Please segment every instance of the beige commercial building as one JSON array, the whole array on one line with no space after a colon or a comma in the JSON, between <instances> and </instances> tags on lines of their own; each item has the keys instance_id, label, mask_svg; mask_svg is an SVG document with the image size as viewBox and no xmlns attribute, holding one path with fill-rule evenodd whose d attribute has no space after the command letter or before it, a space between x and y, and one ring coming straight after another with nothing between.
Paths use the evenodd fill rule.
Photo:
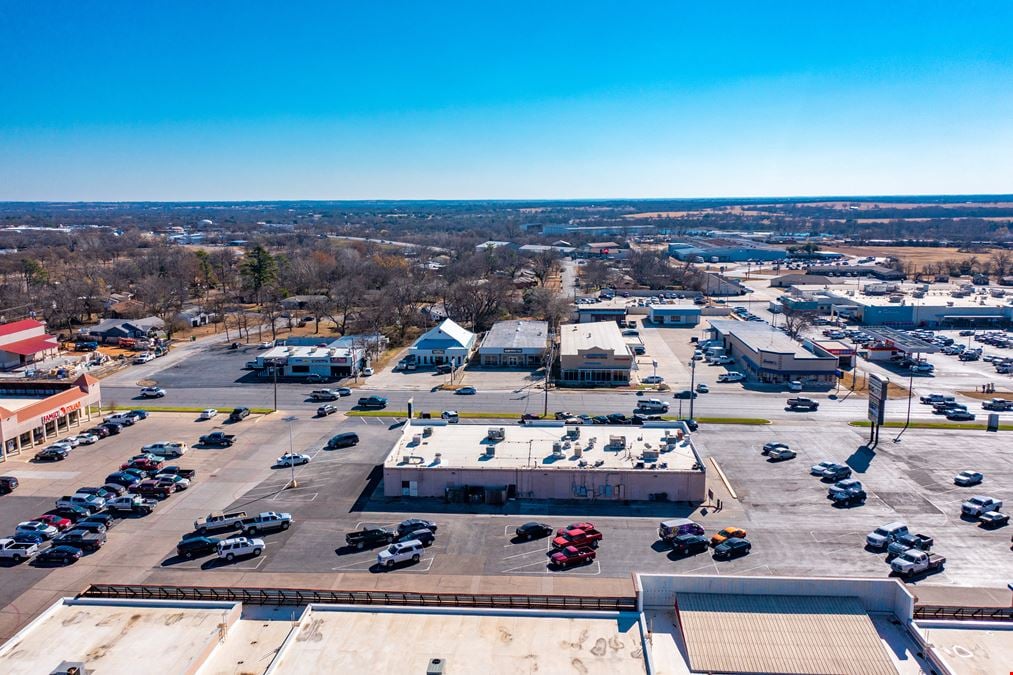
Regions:
<instances>
[{"instance_id":1,"label":"beige commercial building","mask_svg":"<svg viewBox=\"0 0 1013 675\"><path fill-rule=\"evenodd\" d=\"M500 504L509 499L558 499L596 501L668 501L700 503L706 498L706 469L685 428L679 421L640 426L565 426L563 422L549 421L519 426L452 425L435 421L406 423L401 437L383 464L385 498L438 497L453 502L479 502Z\"/></svg>"},{"instance_id":2,"label":"beige commercial building","mask_svg":"<svg viewBox=\"0 0 1013 675\"><path fill-rule=\"evenodd\" d=\"M8 456L50 442L59 436L80 428L94 417L100 417L101 396L100 381L86 373L72 382L34 381L25 379L4 381L0 388L0 462Z\"/></svg>"},{"instance_id":3,"label":"beige commercial building","mask_svg":"<svg viewBox=\"0 0 1013 675\"><path fill-rule=\"evenodd\" d=\"M611 320L593 323L569 324L560 327L560 371L559 384L578 386L620 386L629 384L635 360L628 344L616 323Z\"/></svg>"}]
</instances>

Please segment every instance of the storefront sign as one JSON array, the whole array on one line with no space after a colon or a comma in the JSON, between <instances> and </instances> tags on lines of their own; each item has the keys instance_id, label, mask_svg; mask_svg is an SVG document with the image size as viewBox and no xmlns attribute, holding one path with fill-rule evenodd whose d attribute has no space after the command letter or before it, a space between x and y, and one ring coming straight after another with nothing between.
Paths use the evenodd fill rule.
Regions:
<instances>
[{"instance_id":1,"label":"storefront sign","mask_svg":"<svg viewBox=\"0 0 1013 675\"><path fill-rule=\"evenodd\" d=\"M77 402L71 403L41 417L40 422L43 425L49 422L65 416L71 412L81 409L81 401Z\"/></svg>"}]
</instances>

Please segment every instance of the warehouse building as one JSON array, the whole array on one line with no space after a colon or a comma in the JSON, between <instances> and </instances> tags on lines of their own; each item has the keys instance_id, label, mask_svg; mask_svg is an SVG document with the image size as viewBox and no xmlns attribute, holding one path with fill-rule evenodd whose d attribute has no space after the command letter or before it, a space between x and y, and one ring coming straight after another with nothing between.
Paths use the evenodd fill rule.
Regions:
<instances>
[{"instance_id":1,"label":"warehouse building","mask_svg":"<svg viewBox=\"0 0 1013 675\"><path fill-rule=\"evenodd\" d=\"M835 355L817 355L766 323L731 320L713 320L709 322L712 339L717 340L724 348L726 353L736 359L744 373L764 383L782 384L795 380L808 384L831 384L835 382L839 361Z\"/></svg>"},{"instance_id":2,"label":"warehouse building","mask_svg":"<svg viewBox=\"0 0 1013 675\"><path fill-rule=\"evenodd\" d=\"M486 335L478 351L480 363L484 366L501 367L536 367L544 364L545 357L549 342L548 323L544 321L513 320L497 322Z\"/></svg>"},{"instance_id":3,"label":"warehouse building","mask_svg":"<svg viewBox=\"0 0 1013 675\"><path fill-rule=\"evenodd\" d=\"M424 366L429 365L449 364L459 367L465 364L470 358L476 346L477 336L452 320L448 318L432 329L420 336L412 345L409 350L409 354L414 360L415 364Z\"/></svg>"},{"instance_id":4,"label":"warehouse building","mask_svg":"<svg viewBox=\"0 0 1013 675\"><path fill-rule=\"evenodd\" d=\"M82 426L94 417L101 417L101 390L99 380L85 373L71 383L63 381L30 381L22 379L3 381L0 385L0 462L27 449L43 445Z\"/></svg>"},{"instance_id":5,"label":"warehouse building","mask_svg":"<svg viewBox=\"0 0 1013 675\"><path fill-rule=\"evenodd\" d=\"M701 262L714 262L779 261L788 257L785 249L770 246L757 242L744 239L722 238L708 238L682 242L673 242L668 245L668 254L682 261Z\"/></svg>"},{"instance_id":6,"label":"warehouse building","mask_svg":"<svg viewBox=\"0 0 1013 675\"><path fill-rule=\"evenodd\" d=\"M560 327L560 375L558 380L560 384L578 386L621 386L629 384L635 361L628 344L614 320L594 323L567 324Z\"/></svg>"},{"instance_id":7,"label":"warehouse building","mask_svg":"<svg viewBox=\"0 0 1013 675\"><path fill-rule=\"evenodd\" d=\"M700 503L706 498L706 473L701 459L682 423L669 421L658 426L565 426L563 422L549 421L521 426L448 425L440 421L409 421L383 465L385 497L437 497L455 501L501 504L508 499L577 499L591 501L670 501Z\"/></svg>"},{"instance_id":8,"label":"warehouse building","mask_svg":"<svg viewBox=\"0 0 1013 675\"><path fill-rule=\"evenodd\" d=\"M797 285L792 287L779 300L784 307L852 318L865 325L905 328L920 327L938 328L955 327L1007 327L1013 320L1013 304L1002 287L975 286L971 284L934 284L887 282L858 284L839 284L828 286Z\"/></svg>"},{"instance_id":9,"label":"warehouse building","mask_svg":"<svg viewBox=\"0 0 1013 675\"><path fill-rule=\"evenodd\" d=\"M648 320L654 324L664 326L693 327L699 324L702 309L691 301L684 301L677 304L653 304L648 306Z\"/></svg>"},{"instance_id":10,"label":"warehouse building","mask_svg":"<svg viewBox=\"0 0 1013 675\"><path fill-rule=\"evenodd\" d=\"M58 355L58 344L56 336L47 334L43 323L32 319L26 319L19 321L0 325L0 369L9 370L54 357Z\"/></svg>"}]
</instances>

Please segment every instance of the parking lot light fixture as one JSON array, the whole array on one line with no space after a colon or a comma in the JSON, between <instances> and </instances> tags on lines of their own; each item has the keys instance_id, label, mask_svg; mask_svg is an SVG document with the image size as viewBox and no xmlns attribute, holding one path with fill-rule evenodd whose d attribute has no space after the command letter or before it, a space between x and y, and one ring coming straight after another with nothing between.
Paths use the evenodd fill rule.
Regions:
<instances>
[{"instance_id":1,"label":"parking lot light fixture","mask_svg":"<svg viewBox=\"0 0 1013 675\"><path fill-rule=\"evenodd\" d=\"M287 423L289 433L290 445L289 451L291 476L289 485L286 487L289 489L298 487L297 481L295 475L295 463L291 458L294 451L292 424L299 419L295 416L287 416L282 420Z\"/></svg>"}]
</instances>

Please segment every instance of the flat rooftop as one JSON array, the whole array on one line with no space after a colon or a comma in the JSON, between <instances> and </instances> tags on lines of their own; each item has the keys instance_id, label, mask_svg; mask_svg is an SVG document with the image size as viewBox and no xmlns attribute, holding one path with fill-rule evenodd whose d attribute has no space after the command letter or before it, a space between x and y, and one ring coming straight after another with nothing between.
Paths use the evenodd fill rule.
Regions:
<instances>
[{"instance_id":1,"label":"flat rooftop","mask_svg":"<svg viewBox=\"0 0 1013 675\"><path fill-rule=\"evenodd\" d=\"M481 345L480 349L545 349L548 339L548 323L543 321L510 320L495 323L487 334Z\"/></svg>"},{"instance_id":2,"label":"flat rooftop","mask_svg":"<svg viewBox=\"0 0 1013 675\"><path fill-rule=\"evenodd\" d=\"M630 353L625 339L615 321L609 321L573 324L565 324L560 326L560 353L563 357L577 355L579 351L599 349L612 352L614 356L629 356Z\"/></svg>"},{"instance_id":3,"label":"flat rooftop","mask_svg":"<svg viewBox=\"0 0 1013 675\"><path fill-rule=\"evenodd\" d=\"M31 396L20 396L14 397L9 396L0 398L0 407L11 412L16 412L21 409L44 400L45 397Z\"/></svg>"},{"instance_id":4,"label":"flat rooftop","mask_svg":"<svg viewBox=\"0 0 1013 675\"><path fill-rule=\"evenodd\" d=\"M733 320L709 320L712 328L725 335L733 335L744 343L751 349L757 352L763 351L791 355L797 359L816 360L822 361L837 358L819 356L805 349L802 345L768 324L764 322L752 322Z\"/></svg>"},{"instance_id":5,"label":"flat rooftop","mask_svg":"<svg viewBox=\"0 0 1013 675\"><path fill-rule=\"evenodd\" d=\"M406 426L403 434L385 461L385 468L425 467L487 469L534 469L635 470L641 463L650 470L690 471L698 461L688 434L681 440L677 439L678 424L673 422L670 428L609 425L555 426L515 426L457 425L431 426L432 434L426 437L421 426ZM504 429L504 440L489 440L489 429ZM559 442L561 454L554 454L553 446ZM657 459L649 458L652 451L657 453ZM573 429L579 431L579 437L572 436Z\"/></svg>"},{"instance_id":6,"label":"flat rooftop","mask_svg":"<svg viewBox=\"0 0 1013 675\"><path fill-rule=\"evenodd\" d=\"M0 671L6 675L35 675L52 672L64 661L84 662L90 672L124 675L144 671L143 663L156 664L159 674L192 673L227 632L234 607L231 603L131 603L66 600L55 605L0 649Z\"/></svg>"},{"instance_id":7,"label":"flat rooftop","mask_svg":"<svg viewBox=\"0 0 1013 675\"><path fill-rule=\"evenodd\" d=\"M958 622L939 623L931 622L917 622L918 626L936 650L955 672L959 672L964 675L988 675L1010 671L1013 660L1013 625L998 623L987 629L978 624L972 626L962 625Z\"/></svg>"},{"instance_id":8,"label":"flat rooftop","mask_svg":"<svg viewBox=\"0 0 1013 675\"><path fill-rule=\"evenodd\" d=\"M610 300L601 300L591 303L577 304L576 308L578 312L583 312L609 310L621 310L625 311L628 307L636 305L637 298L632 298L616 297Z\"/></svg>"},{"instance_id":9,"label":"flat rooftop","mask_svg":"<svg viewBox=\"0 0 1013 675\"><path fill-rule=\"evenodd\" d=\"M298 631L280 652L276 664L276 673L361 673L382 674L425 673L432 658L442 659L447 673L482 673L486 675L514 675L518 673L571 673L611 675L643 675L646 671L642 654L643 645L636 614L597 615L589 612L576 616L514 613L507 615L486 611L393 608L387 611L361 607L315 606L303 616Z\"/></svg>"}]
</instances>

